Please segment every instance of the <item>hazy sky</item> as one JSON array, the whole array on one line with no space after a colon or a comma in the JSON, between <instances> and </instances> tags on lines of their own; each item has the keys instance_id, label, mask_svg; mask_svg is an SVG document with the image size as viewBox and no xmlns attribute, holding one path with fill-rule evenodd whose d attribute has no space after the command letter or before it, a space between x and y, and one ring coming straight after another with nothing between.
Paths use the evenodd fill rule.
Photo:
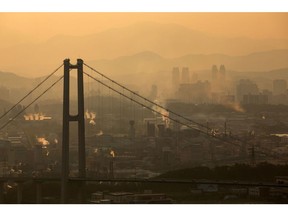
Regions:
<instances>
[{"instance_id":1,"label":"hazy sky","mask_svg":"<svg viewBox=\"0 0 288 216\"><path fill-rule=\"evenodd\" d=\"M106 13L101 13L0 13L0 26L1 34L5 34L5 43L10 44L33 40L42 41L59 34L74 35L80 35L91 34L115 27L121 27L138 22L145 21L156 21L162 23L174 23L183 25L192 29L221 35L230 37L241 36L260 39L265 38L277 38L288 39L288 30L287 25L288 17L288 13L175 13Z\"/></svg>"},{"instance_id":2,"label":"hazy sky","mask_svg":"<svg viewBox=\"0 0 288 216\"><path fill-rule=\"evenodd\" d=\"M207 43L188 45L190 40L194 40L189 37L182 41L177 41L178 35L166 45L170 47L162 47L158 50L157 34L150 39L148 34L136 36L140 38L133 38L133 33L128 31L119 36L112 33L106 39L100 36L89 44L85 43L85 39L76 39L72 38L60 40L61 38L57 38L59 43L47 42L51 38L58 35L80 36L91 35L105 31L114 28L119 28L129 26L136 23L148 21L169 24L174 23L190 29L202 32L210 36L221 36L225 42L227 37L231 38L246 37L259 40L264 39L288 39L288 30L287 26L288 18L288 13L215 13L191 12L187 13L171 12L154 13L150 12L142 13L110 13L106 12L90 13L73 13L69 12L63 13L48 12L44 13L22 13L0 12L0 60L0 71L7 71L25 75L36 76L39 74L46 74L46 70L51 70L57 64L54 62L61 62L65 57L73 58L80 57L84 59L93 60L105 58L110 59L125 55L132 55L142 51L153 51L165 57L176 57L189 54L201 50L197 54L205 54L216 53L242 55L251 53L242 49L243 39L239 46L237 43L238 48L219 43L213 44L214 50L209 52L210 47ZM274 49L284 49L288 46L285 41L280 43L274 41L266 47L260 46L252 43L250 47L253 52ZM129 41L123 40L123 36L129 38ZM189 49L184 51L180 50L188 47ZM135 28L131 31L140 31ZM103 43L108 40L110 43ZM207 49L203 51L205 45ZM170 49L170 54L166 51ZM146 45L141 42L145 41ZM205 67L209 68L210 64ZM175 48L179 48L178 52Z\"/></svg>"}]
</instances>

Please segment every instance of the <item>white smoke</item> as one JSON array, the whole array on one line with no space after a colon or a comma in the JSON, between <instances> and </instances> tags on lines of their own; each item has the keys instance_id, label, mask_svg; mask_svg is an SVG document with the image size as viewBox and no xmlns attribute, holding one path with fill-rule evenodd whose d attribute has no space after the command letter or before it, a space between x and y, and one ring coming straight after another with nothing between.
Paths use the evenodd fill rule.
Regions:
<instances>
[{"instance_id":1,"label":"white smoke","mask_svg":"<svg viewBox=\"0 0 288 216\"><path fill-rule=\"evenodd\" d=\"M104 134L102 130L100 130L96 135L96 136L100 136Z\"/></svg>"},{"instance_id":2,"label":"white smoke","mask_svg":"<svg viewBox=\"0 0 288 216\"><path fill-rule=\"evenodd\" d=\"M47 140L43 137L37 137L37 142L41 143L43 146L49 145L50 144L48 140Z\"/></svg>"},{"instance_id":3,"label":"white smoke","mask_svg":"<svg viewBox=\"0 0 288 216\"><path fill-rule=\"evenodd\" d=\"M53 117L45 116L45 114L41 113L40 113L31 113L27 114L23 116L26 121L36 121L51 120L52 118Z\"/></svg>"},{"instance_id":4,"label":"white smoke","mask_svg":"<svg viewBox=\"0 0 288 216\"><path fill-rule=\"evenodd\" d=\"M96 117L96 113L92 111L90 111L89 113L88 108L85 113L85 117L89 122L89 124L96 125L96 120L95 122Z\"/></svg>"},{"instance_id":5,"label":"white smoke","mask_svg":"<svg viewBox=\"0 0 288 216\"><path fill-rule=\"evenodd\" d=\"M115 153L112 149L110 152L110 155L114 158L115 157Z\"/></svg>"},{"instance_id":6,"label":"white smoke","mask_svg":"<svg viewBox=\"0 0 288 216\"><path fill-rule=\"evenodd\" d=\"M153 104L152 109L156 111L156 112L161 114L162 121L164 122L166 128L169 128L170 124L169 113L167 110L155 105L154 106ZM160 103L156 100L155 99L154 103L158 104Z\"/></svg>"}]
</instances>

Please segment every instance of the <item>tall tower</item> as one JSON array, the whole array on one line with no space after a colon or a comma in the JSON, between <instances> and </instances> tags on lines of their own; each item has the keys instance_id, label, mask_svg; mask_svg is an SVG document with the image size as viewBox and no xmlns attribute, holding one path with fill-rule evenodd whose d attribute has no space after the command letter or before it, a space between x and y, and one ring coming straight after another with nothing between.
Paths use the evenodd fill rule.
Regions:
<instances>
[{"instance_id":1,"label":"tall tower","mask_svg":"<svg viewBox=\"0 0 288 216\"><path fill-rule=\"evenodd\" d=\"M226 70L224 65L220 65L219 71L218 74L218 78L221 82L225 81L226 75Z\"/></svg>"},{"instance_id":2,"label":"tall tower","mask_svg":"<svg viewBox=\"0 0 288 216\"><path fill-rule=\"evenodd\" d=\"M178 87L180 80L180 74L179 67L173 67L172 74L172 86L176 88Z\"/></svg>"},{"instance_id":3,"label":"tall tower","mask_svg":"<svg viewBox=\"0 0 288 216\"><path fill-rule=\"evenodd\" d=\"M79 178L86 178L86 169L85 162L86 164L85 153L85 135L84 112L84 101L83 78L83 60L77 58L77 64L75 65L70 64L70 60L65 58L64 63L64 74L63 97L63 123L62 146L62 165L61 188L61 203L67 203L67 197L69 174L69 123L73 121L78 122L78 160ZM70 73L73 69L77 69L77 74L78 96L78 115L70 115ZM80 182L79 187L79 198L80 204L84 200L83 194L84 184L86 183Z\"/></svg>"},{"instance_id":4,"label":"tall tower","mask_svg":"<svg viewBox=\"0 0 288 216\"><path fill-rule=\"evenodd\" d=\"M187 67L183 67L182 70L182 81L181 79L182 83L189 83L190 81L190 75L189 68Z\"/></svg>"},{"instance_id":5,"label":"tall tower","mask_svg":"<svg viewBox=\"0 0 288 216\"><path fill-rule=\"evenodd\" d=\"M213 65L212 68L212 81L216 81L218 77L218 70L216 65Z\"/></svg>"}]
</instances>

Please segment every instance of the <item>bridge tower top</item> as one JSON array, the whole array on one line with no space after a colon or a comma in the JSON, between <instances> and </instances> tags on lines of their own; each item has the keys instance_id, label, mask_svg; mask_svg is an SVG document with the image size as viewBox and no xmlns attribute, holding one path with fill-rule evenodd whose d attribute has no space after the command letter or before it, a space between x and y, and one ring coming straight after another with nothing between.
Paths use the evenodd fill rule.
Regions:
<instances>
[{"instance_id":1,"label":"bridge tower top","mask_svg":"<svg viewBox=\"0 0 288 216\"><path fill-rule=\"evenodd\" d=\"M63 126L62 133L63 131L62 138L62 174L61 179L62 183L61 192L61 197L62 203L66 203L67 197L67 187L69 176L69 130L69 123L72 121L76 121L78 124L78 162L79 178L85 178L86 174L85 169L86 171L85 144L85 133L84 110L84 100L83 77L83 59L77 59L77 64L75 65L70 64L70 59L64 59L64 74L63 97ZM77 96L78 104L78 115L70 115L70 71L73 69L77 69L77 88L78 98Z\"/></svg>"}]
</instances>

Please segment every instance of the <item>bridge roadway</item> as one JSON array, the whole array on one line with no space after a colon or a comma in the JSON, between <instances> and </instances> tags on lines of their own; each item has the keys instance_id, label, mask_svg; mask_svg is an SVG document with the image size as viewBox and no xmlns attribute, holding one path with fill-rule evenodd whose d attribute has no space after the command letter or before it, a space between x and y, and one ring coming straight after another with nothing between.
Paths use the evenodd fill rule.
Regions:
<instances>
[{"instance_id":1,"label":"bridge roadway","mask_svg":"<svg viewBox=\"0 0 288 216\"><path fill-rule=\"evenodd\" d=\"M169 179L138 179L128 178L130 179L124 178L111 179L103 178L85 178L71 177L67 180L70 182L80 182L78 183L86 182L97 182L101 183L105 182L130 183L154 183L177 184L192 184L190 185L205 184L223 186L232 186L255 187L260 186L264 187L285 188L288 188L288 184L264 183L260 182L240 181L220 181L200 179L183 180ZM36 203L42 203L42 183L47 182L61 182L61 178L55 177L48 178L46 177L0 177L0 203L4 203L4 183L13 182L17 183L17 202L18 204L22 203L22 196L23 184L30 182L36 184Z\"/></svg>"}]
</instances>

